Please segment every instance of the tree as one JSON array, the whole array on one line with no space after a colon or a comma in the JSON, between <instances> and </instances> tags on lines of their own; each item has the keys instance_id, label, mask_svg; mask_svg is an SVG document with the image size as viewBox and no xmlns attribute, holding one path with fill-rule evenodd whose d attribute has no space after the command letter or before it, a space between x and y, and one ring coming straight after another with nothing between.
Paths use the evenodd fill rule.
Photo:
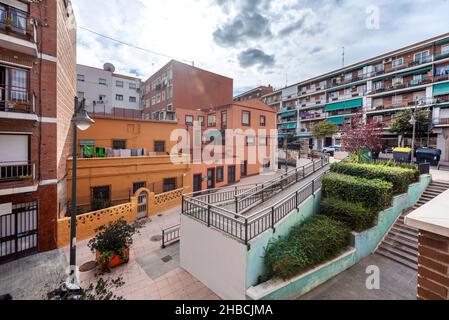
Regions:
<instances>
[{"instance_id":1,"label":"tree","mask_svg":"<svg viewBox=\"0 0 449 320\"><path fill-rule=\"evenodd\" d=\"M351 121L343 126L342 135L342 146L343 150L350 152L356 155L359 161L361 161L364 153L367 150L374 152L380 152L382 145L381 136L383 132L383 125L379 125L373 121L364 123L360 114L356 114L351 120Z\"/></svg>"},{"instance_id":2,"label":"tree","mask_svg":"<svg viewBox=\"0 0 449 320\"><path fill-rule=\"evenodd\" d=\"M413 130L413 126L410 122L413 115L413 110L408 109L397 113L394 117L389 130L390 132L399 134L403 136L406 134L412 134ZM427 110L420 109L416 111L416 132L417 136L421 136L427 134L428 131L431 124L431 121Z\"/></svg>"},{"instance_id":3,"label":"tree","mask_svg":"<svg viewBox=\"0 0 449 320\"><path fill-rule=\"evenodd\" d=\"M315 138L320 139L330 136L331 136L337 132L338 130L337 126L334 124L326 121L322 121L314 126L312 130L312 134Z\"/></svg>"}]
</instances>

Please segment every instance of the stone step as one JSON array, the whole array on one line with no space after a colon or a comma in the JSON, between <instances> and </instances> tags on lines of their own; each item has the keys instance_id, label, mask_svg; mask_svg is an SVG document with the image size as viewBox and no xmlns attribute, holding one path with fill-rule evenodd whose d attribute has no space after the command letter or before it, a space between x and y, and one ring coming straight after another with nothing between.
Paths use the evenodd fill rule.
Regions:
<instances>
[{"instance_id":1,"label":"stone step","mask_svg":"<svg viewBox=\"0 0 449 320\"><path fill-rule=\"evenodd\" d=\"M391 248L392 249L398 250L405 253L406 254L413 256L417 258L418 256L418 249L401 243L400 241L390 240L391 239L386 239L382 244L380 247L383 248L387 249L387 250Z\"/></svg>"},{"instance_id":2,"label":"stone step","mask_svg":"<svg viewBox=\"0 0 449 320\"><path fill-rule=\"evenodd\" d=\"M442 193L448 190L447 188L438 187L432 186L434 187L429 187L425 190L428 191L433 192Z\"/></svg>"},{"instance_id":3,"label":"stone step","mask_svg":"<svg viewBox=\"0 0 449 320\"><path fill-rule=\"evenodd\" d=\"M418 230L405 224L404 221L405 220L398 220L394 226L394 227L398 227L406 230L410 232L417 233L418 233Z\"/></svg>"},{"instance_id":4,"label":"stone step","mask_svg":"<svg viewBox=\"0 0 449 320\"><path fill-rule=\"evenodd\" d=\"M437 181L432 181L430 185L431 186L436 186L445 188L449 188L449 183Z\"/></svg>"},{"instance_id":5,"label":"stone step","mask_svg":"<svg viewBox=\"0 0 449 320\"><path fill-rule=\"evenodd\" d=\"M396 231L392 229L389 234L390 235L393 237L400 239L403 239L410 242L414 242L414 243L418 244L418 237L416 236L411 236L407 234L399 232Z\"/></svg>"},{"instance_id":6,"label":"stone step","mask_svg":"<svg viewBox=\"0 0 449 320\"><path fill-rule=\"evenodd\" d=\"M413 229L403 224L404 225L395 224L392 229L393 230L400 233L404 233L408 235L408 236L417 237L418 235L418 231L415 229Z\"/></svg>"},{"instance_id":7,"label":"stone step","mask_svg":"<svg viewBox=\"0 0 449 320\"><path fill-rule=\"evenodd\" d=\"M376 253L390 259L399 263L414 270L418 270L418 266L417 263L414 263L395 255L381 248L379 248L379 249Z\"/></svg>"},{"instance_id":8,"label":"stone step","mask_svg":"<svg viewBox=\"0 0 449 320\"><path fill-rule=\"evenodd\" d=\"M411 241L406 239L402 237L396 237L389 233L385 239L387 242L396 243L400 244L401 246L405 246L416 251L418 250L418 242L416 241Z\"/></svg>"},{"instance_id":9,"label":"stone step","mask_svg":"<svg viewBox=\"0 0 449 320\"><path fill-rule=\"evenodd\" d=\"M408 253L398 249L394 247L383 243L380 247L379 249L383 249L383 250L387 251L393 255L397 256L401 258L409 261L412 263L418 263L418 255Z\"/></svg>"}]
</instances>

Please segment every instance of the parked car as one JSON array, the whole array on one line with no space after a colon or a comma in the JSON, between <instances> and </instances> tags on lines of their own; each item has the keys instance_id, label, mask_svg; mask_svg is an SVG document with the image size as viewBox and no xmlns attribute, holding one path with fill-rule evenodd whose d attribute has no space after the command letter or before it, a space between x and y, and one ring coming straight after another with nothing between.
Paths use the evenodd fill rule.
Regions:
<instances>
[{"instance_id":1,"label":"parked car","mask_svg":"<svg viewBox=\"0 0 449 320\"><path fill-rule=\"evenodd\" d=\"M383 153L387 154L391 154L393 153L394 147L386 147L383 152Z\"/></svg>"},{"instance_id":2,"label":"parked car","mask_svg":"<svg viewBox=\"0 0 449 320\"><path fill-rule=\"evenodd\" d=\"M334 146L330 147L327 147L323 148L321 152L324 153L331 155L329 156L334 156L335 152L338 152L340 150L340 146Z\"/></svg>"}]
</instances>

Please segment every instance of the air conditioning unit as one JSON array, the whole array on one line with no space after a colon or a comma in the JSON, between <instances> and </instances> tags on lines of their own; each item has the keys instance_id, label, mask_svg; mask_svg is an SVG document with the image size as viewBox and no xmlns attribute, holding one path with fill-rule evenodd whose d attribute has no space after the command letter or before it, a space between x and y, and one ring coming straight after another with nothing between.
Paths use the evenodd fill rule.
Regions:
<instances>
[{"instance_id":1,"label":"air conditioning unit","mask_svg":"<svg viewBox=\"0 0 449 320\"><path fill-rule=\"evenodd\" d=\"M174 112L174 110L173 105L167 105L166 109L168 113L169 112Z\"/></svg>"}]
</instances>

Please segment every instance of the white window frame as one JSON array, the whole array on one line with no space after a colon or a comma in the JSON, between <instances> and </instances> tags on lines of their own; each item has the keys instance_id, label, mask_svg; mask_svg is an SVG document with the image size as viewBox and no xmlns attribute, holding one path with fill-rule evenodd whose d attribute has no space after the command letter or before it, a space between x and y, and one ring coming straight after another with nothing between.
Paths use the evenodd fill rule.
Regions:
<instances>
[{"instance_id":1,"label":"white window frame","mask_svg":"<svg viewBox=\"0 0 449 320\"><path fill-rule=\"evenodd\" d=\"M118 80L116 80L116 87L123 88L124 88L124 81Z\"/></svg>"},{"instance_id":2,"label":"white window frame","mask_svg":"<svg viewBox=\"0 0 449 320\"><path fill-rule=\"evenodd\" d=\"M415 62L419 61L422 62L423 58L426 57L430 56L430 50L427 50L419 52L415 54L414 55L414 60ZM420 56L420 60L417 59L418 56ZM426 54L424 57L423 54L426 53Z\"/></svg>"},{"instance_id":3,"label":"white window frame","mask_svg":"<svg viewBox=\"0 0 449 320\"><path fill-rule=\"evenodd\" d=\"M404 58L397 58L399 59L394 59L392 62L392 67L395 68L400 67L404 65ZM399 64L396 62L400 61L400 64Z\"/></svg>"},{"instance_id":4,"label":"white window frame","mask_svg":"<svg viewBox=\"0 0 449 320\"><path fill-rule=\"evenodd\" d=\"M449 54L449 44L445 45L442 45L441 50L441 54Z\"/></svg>"},{"instance_id":5,"label":"white window frame","mask_svg":"<svg viewBox=\"0 0 449 320\"><path fill-rule=\"evenodd\" d=\"M403 101L403 96L401 95L395 95L397 96L392 96L392 104L395 105L401 104Z\"/></svg>"},{"instance_id":6,"label":"white window frame","mask_svg":"<svg viewBox=\"0 0 449 320\"><path fill-rule=\"evenodd\" d=\"M116 94L116 101L124 101L124 96L120 94ZM118 98L121 97L121 99Z\"/></svg>"},{"instance_id":7,"label":"white window frame","mask_svg":"<svg viewBox=\"0 0 449 320\"><path fill-rule=\"evenodd\" d=\"M107 79L101 78L100 77L98 81L99 85L102 85L107 86Z\"/></svg>"}]
</instances>

